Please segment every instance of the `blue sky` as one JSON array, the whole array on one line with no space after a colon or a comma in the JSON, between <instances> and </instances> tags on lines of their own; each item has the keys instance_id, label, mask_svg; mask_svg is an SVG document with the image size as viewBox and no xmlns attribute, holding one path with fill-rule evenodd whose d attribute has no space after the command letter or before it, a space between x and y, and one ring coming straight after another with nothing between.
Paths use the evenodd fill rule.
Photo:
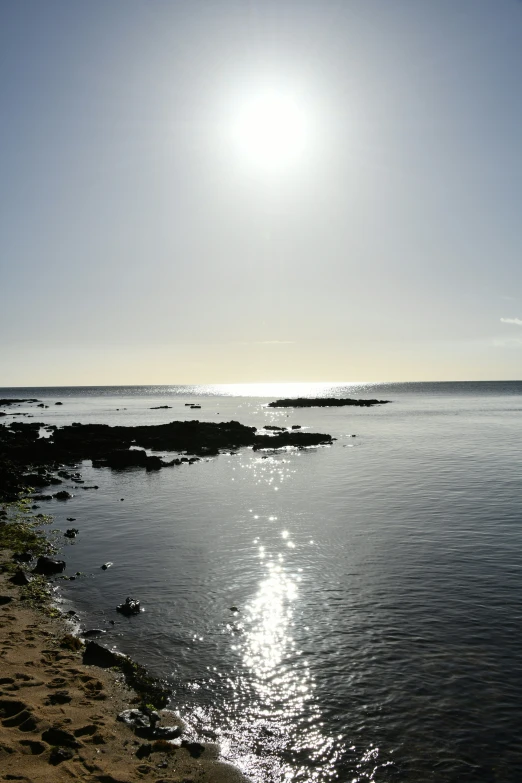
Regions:
<instances>
[{"instance_id":1,"label":"blue sky","mask_svg":"<svg viewBox=\"0 0 522 783\"><path fill-rule=\"evenodd\" d=\"M521 194L522 190L522 3L517 0L394 0L284 1L45 0L0 0L0 219L1 307L0 385L484 379L521 378L522 332ZM267 85L282 91L300 106L309 131L306 148L294 163L269 172L242 157L231 139L235 114Z\"/></svg>"}]
</instances>

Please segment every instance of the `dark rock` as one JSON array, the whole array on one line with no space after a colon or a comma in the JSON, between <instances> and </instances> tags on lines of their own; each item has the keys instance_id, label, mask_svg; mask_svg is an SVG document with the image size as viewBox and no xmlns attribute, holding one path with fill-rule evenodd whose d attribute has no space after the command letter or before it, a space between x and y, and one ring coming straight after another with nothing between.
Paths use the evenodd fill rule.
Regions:
<instances>
[{"instance_id":1,"label":"dark rock","mask_svg":"<svg viewBox=\"0 0 522 783\"><path fill-rule=\"evenodd\" d=\"M140 601L129 597L127 597L124 603L123 603L116 607L117 611L125 615L125 616L129 616L140 613Z\"/></svg>"},{"instance_id":2,"label":"dark rock","mask_svg":"<svg viewBox=\"0 0 522 783\"><path fill-rule=\"evenodd\" d=\"M111 650L93 641L87 641L83 657L83 663L87 665L95 665L103 668L120 667L126 662L131 661L124 654Z\"/></svg>"},{"instance_id":3,"label":"dark rock","mask_svg":"<svg viewBox=\"0 0 522 783\"><path fill-rule=\"evenodd\" d=\"M144 467L148 470L156 470L171 465L172 463L165 462L156 456L149 456L144 450L136 449L131 449L127 450L119 450L111 452L104 458L104 464L113 469L123 469L131 467Z\"/></svg>"},{"instance_id":4,"label":"dark rock","mask_svg":"<svg viewBox=\"0 0 522 783\"><path fill-rule=\"evenodd\" d=\"M292 425L291 428L293 430L301 429L301 425Z\"/></svg>"},{"instance_id":5,"label":"dark rock","mask_svg":"<svg viewBox=\"0 0 522 783\"><path fill-rule=\"evenodd\" d=\"M0 406L5 407L14 404L29 403L33 403L38 402L38 399L32 398L2 398L0 401Z\"/></svg>"},{"instance_id":6,"label":"dark rock","mask_svg":"<svg viewBox=\"0 0 522 783\"><path fill-rule=\"evenodd\" d=\"M13 554L13 558L12 559L16 562L26 563L30 562L33 558L33 553L30 551L24 551L26 552L17 553Z\"/></svg>"},{"instance_id":7,"label":"dark rock","mask_svg":"<svg viewBox=\"0 0 522 783\"><path fill-rule=\"evenodd\" d=\"M41 487L48 486L51 482L52 476L46 474L34 473L24 475L24 479L28 487Z\"/></svg>"},{"instance_id":8,"label":"dark rock","mask_svg":"<svg viewBox=\"0 0 522 783\"><path fill-rule=\"evenodd\" d=\"M28 585L32 581L32 577L22 570L18 569L15 573L9 580L12 583L19 586L24 586Z\"/></svg>"},{"instance_id":9,"label":"dark rock","mask_svg":"<svg viewBox=\"0 0 522 783\"><path fill-rule=\"evenodd\" d=\"M56 402L55 405L63 405L63 403L61 402Z\"/></svg>"},{"instance_id":10,"label":"dark rock","mask_svg":"<svg viewBox=\"0 0 522 783\"><path fill-rule=\"evenodd\" d=\"M180 726L156 726L154 729L153 739L159 739L168 740L177 738L182 734L182 730Z\"/></svg>"},{"instance_id":11,"label":"dark rock","mask_svg":"<svg viewBox=\"0 0 522 783\"><path fill-rule=\"evenodd\" d=\"M42 740L46 742L50 745L61 746L72 748L78 748L82 745L77 740L72 733L57 727L52 727L41 734Z\"/></svg>"},{"instance_id":12,"label":"dark rock","mask_svg":"<svg viewBox=\"0 0 522 783\"><path fill-rule=\"evenodd\" d=\"M64 490L57 492L54 496L55 499L60 500L65 500L70 499L74 496L72 494L65 490Z\"/></svg>"},{"instance_id":13,"label":"dark rock","mask_svg":"<svg viewBox=\"0 0 522 783\"><path fill-rule=\"evenodd\" d=\"M84 638L88 638L92 637L99 636L106 634L106 630L100 629L90 629L85 631L82 635Z\"/></svg>"},{"instance_id":14,"label":"dark rock","mask_svg":"<svg viewBox=\"0 0 522 783\"><path fill-rule=\"evenodd\" d=\"M33 495L31 499L41 501L46 500L51 500L53 499L53 495L49 494L40 494L36 495Z\"/></svg>"},{"instance_id":15,"label":"dark rock","mask_svg":"<svg viewBox=\"0 0 522 783\"><path fill-rule=\"evenodd\" d=\"M135 754L138 759L141 759L150 756L152 752L152 744L148 743L146 744L142 744L138 749Z\"/></svg>"},{"instance_id":16,"label":"dark rock","mask_svg":"<svg viewBox=\"0 0 522 783\"><path fill-rule=\"evenodd\" d=\"M38 558L34 573L45 575L51 575L63 572L65 570L66 564L64 560L55 560L43 556Z\"/></svg>"},{"instance_id":17,"label":"dark rock","mask_svg":"<svg viewBox=\"0 0 522 783\"><path fill-rule=\"evenodd\" d=\"M71 521L76 521L76 518L67 518L67 521L73 522Z\"/></svg>"},{"instance_id":18,"label":"dark rock","mask_svg":"<svg viewBox=\"0 0 522 783\"><path fill-rule=\"evenodd\" d=\"M256 436L253 448L254 451L261 449L274 449L289 446L300 448L311 446L324 445L332 445L332 436L325 434L286 431L272 435L260 435Z\"/></svg>"},{"instance_id":19,"label":"dark rock","mask_svg":"<svg viewBox=\"0 0 522 783\"><path fill-rule=\"evenodd\" d=\"M285 430L283 429L285 428L274 425L264 425L264 429L267 430L280 431Z\"/></svg>"},{"instance_id":20,"label":"dark rock","mask_svg":"<svg viewBox=\"0 0 522 783\"><path fill-rule=\"evenodd\" d=\"M151 410L160 409L169 409L173 406L163 405L161 406L157 406L151 407Z\"/></svg>"},{"instance_id":21,"label":"dark rock","mask_svg":"<svg viewBox=\"0 0 522 783\"><path fill-rule=\"evenodd\" d=\"M78 535L79 531L79 530L75 528L70 528L72 529L67 529L65 533L64 534L65 537L70 538L74 538Z\"/></svg>"},{"instance_id":22,"label":"dark rock","mask_svg":"<svg viewBox=\"0 0 522 783\"><path fill-rule=\"evenodd\" d=\"M114 563L110 561L108 562L103 564L101 567L102 570L106 570L112 566L113 564Z\"/></svg>"},{"instance_id":23,"label":"dark rock","mask_svg":"<svg viewBox=\"0 0 522 783\"><path fill-rule=\"evenodd\" d=\"M11 603L13 600L14 599L10 596L4 596L0 595L0 606L2 606Z\"/></svg>"},{"instance_id":24,"label":"dark rock","mask_svg":"<svg viewBox=\"0 0 522 783\"><path fill-rule=\"evenodd\" d=\"M385 404L391 402L386 400L369 399L331 398L298 398L296 399L282 399L269 403L267 407L330 407L351 406L368 407L379 404Z\"/></svg>"},{"instance_id":25,"label":"dark rock","mask_svg":"<svg viewBox=\"0 0 522 783\"><path fill-rule=\"evenodd\" d=\"M148 675L144 668L121 653L109 650L96 642L88 640L82 660L84 664L96 665L105 668L117 668L123 672L127 685L135 690L143 703L150 703L159 708L165 707L172 692L161 681Z\"/></svg>"},{"instance_id":26,"label":"dark rock","mask_svg":"<svg viewBox=\"0 0 522 783\"><path fill-rule=\"evenodd\" d=\"M234 606L229 607L229 610L235 613L239 612L239 608L238 607L234 605Z\"/></svg>"}]
</instances>

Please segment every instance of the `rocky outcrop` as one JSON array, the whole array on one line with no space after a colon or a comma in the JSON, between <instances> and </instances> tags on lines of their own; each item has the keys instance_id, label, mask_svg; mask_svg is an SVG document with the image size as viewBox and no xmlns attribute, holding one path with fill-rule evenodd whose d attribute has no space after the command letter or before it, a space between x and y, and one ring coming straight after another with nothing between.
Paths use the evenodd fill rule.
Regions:
<instances>
[{"instance_id":1,"label":"rocky outcrop","mask_svg":"<svg viewBox=\"0 0 522 783\"><path fill-rule=\"evenodd\" d=\"M41 422L0 425L0 480L0 499L15 498L25 487L46 482L57 483L61 478L81 483L80 475L64 469L64 464L70 465L90 458L95 467L107 466L116 469L140 467L150 471L195 460L194 456L165 461L158 456L148 454L146 450L168 452L182 452L201 457L233 452L242 447L261 448L299 447L332 443L331 435L319 433L299 433L285 429L273 430L276 435L260 434L255 427L250 427L234 421L216 423L191 420L154 425L128 426L112 426L101 424L74 424L52 429L50 437L40 437ZM73 496L65 490L52 495L39 495L34 498L65 500ZM45 466L24 476L27 466ZM58 472L59 479L49 473L50 469Z\"/></svg>"},{"instance_id":2,"label":"rocky outcrop","mask_svg":"<svg viewBox=\"0 0 522 783\"><path fill-rule=\"evenodd\" d=\"M376 405L389 403L391 401L385 400L370 399L330 398L298 398L294 399L285 399L277 400L268 404L268 407L278 408L287 407L335 407L348 406L369 407Z\"/></svg>"},{"instance_id":3,"label":"rocky outcrop","mask_svg":"<svg viewBox=\"0 0 522 783\"><path fill-rule=\"evenodd\" d=\"M5 407L15 404L30 403L35 403L39 400L32 398L2 398L0 401L0 406Z\"/></svg>"},{"instance_id":4,"label":"rocky outcrop","mask_svg":"<svg viewBox=\"0 0 522 783\"><path fill-rule=\"evenodd\" d=\"M268 435L258 435L253 446L254 451L262 449L274 449L291 446L299 448L322 445L331 445L333 438L329 435L314 433L304 433L298 432L286 431L272 436Z\"/></svg>"},{"instance_id":5,"label":"rocky outcrop","mask_svg":"<svg viewBox=\"0 0 522 783\"><path fill-rule=\"evenodd\" d=\"M163 467L171 466L174 461L168 462L164 461L156 456L149 456L144 450L136 449L131 449L127 450L121 449L109 453L106 457L100 460L96 460L96 467L105 465L113 469L124 469L130 467L144 467L148 470L158 470Z\"/></svg>"}]
</instances>

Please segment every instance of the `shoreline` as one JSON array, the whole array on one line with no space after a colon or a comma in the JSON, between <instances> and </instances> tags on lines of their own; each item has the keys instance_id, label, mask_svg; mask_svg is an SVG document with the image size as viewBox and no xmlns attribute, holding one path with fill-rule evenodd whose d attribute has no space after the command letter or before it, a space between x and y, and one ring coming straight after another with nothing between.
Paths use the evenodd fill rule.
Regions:
<instances>
[{"instance_id":1,"label":"shoreline","mask_svg":"<svg viewBox=\"0 0 522 783\"><path fill-rule=\"evenodd\" d=\"M66 615L53 608L47 580L40 576L24 588L12 583L13 575L21 572L10 549L5 548L5 533L12 533L14 525L22 525L20 539L37 541L49 552L52 546L44 532L35 527L42 522L26 508L16 521L5 514L0 519L4 539L0 546L0 765L4 777L37 783L79 780L107 783L130 783L151 779L159 783L247 783L247 779L237 768L219 759L219 747L212 743L201 743L184 737L184 724L176 713L169 709L152 709L166 704L166 690L139 665L126 656L71 634ZM145 704L145 698L157 702Z\"/></svg>"}]
</instances>

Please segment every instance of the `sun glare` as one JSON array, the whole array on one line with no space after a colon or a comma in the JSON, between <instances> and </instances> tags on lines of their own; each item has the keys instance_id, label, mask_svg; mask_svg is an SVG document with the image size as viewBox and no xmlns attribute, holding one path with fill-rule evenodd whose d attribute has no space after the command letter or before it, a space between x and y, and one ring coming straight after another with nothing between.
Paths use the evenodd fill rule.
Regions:
<instances>
[{"instance_id":1,"label":"sun glare","mask_svg":"<svg viewBox=\"0 0 522 783\"><path fill-rule=\"evenodd\" d=\"M262 170L278 170L294 163L302 154L306 145L307 122L304 110L291 96L275 91L268 91L253 96L243 104L237 115L233 130L236 143L247 163Z\"/></svg>"}]
</instances>

